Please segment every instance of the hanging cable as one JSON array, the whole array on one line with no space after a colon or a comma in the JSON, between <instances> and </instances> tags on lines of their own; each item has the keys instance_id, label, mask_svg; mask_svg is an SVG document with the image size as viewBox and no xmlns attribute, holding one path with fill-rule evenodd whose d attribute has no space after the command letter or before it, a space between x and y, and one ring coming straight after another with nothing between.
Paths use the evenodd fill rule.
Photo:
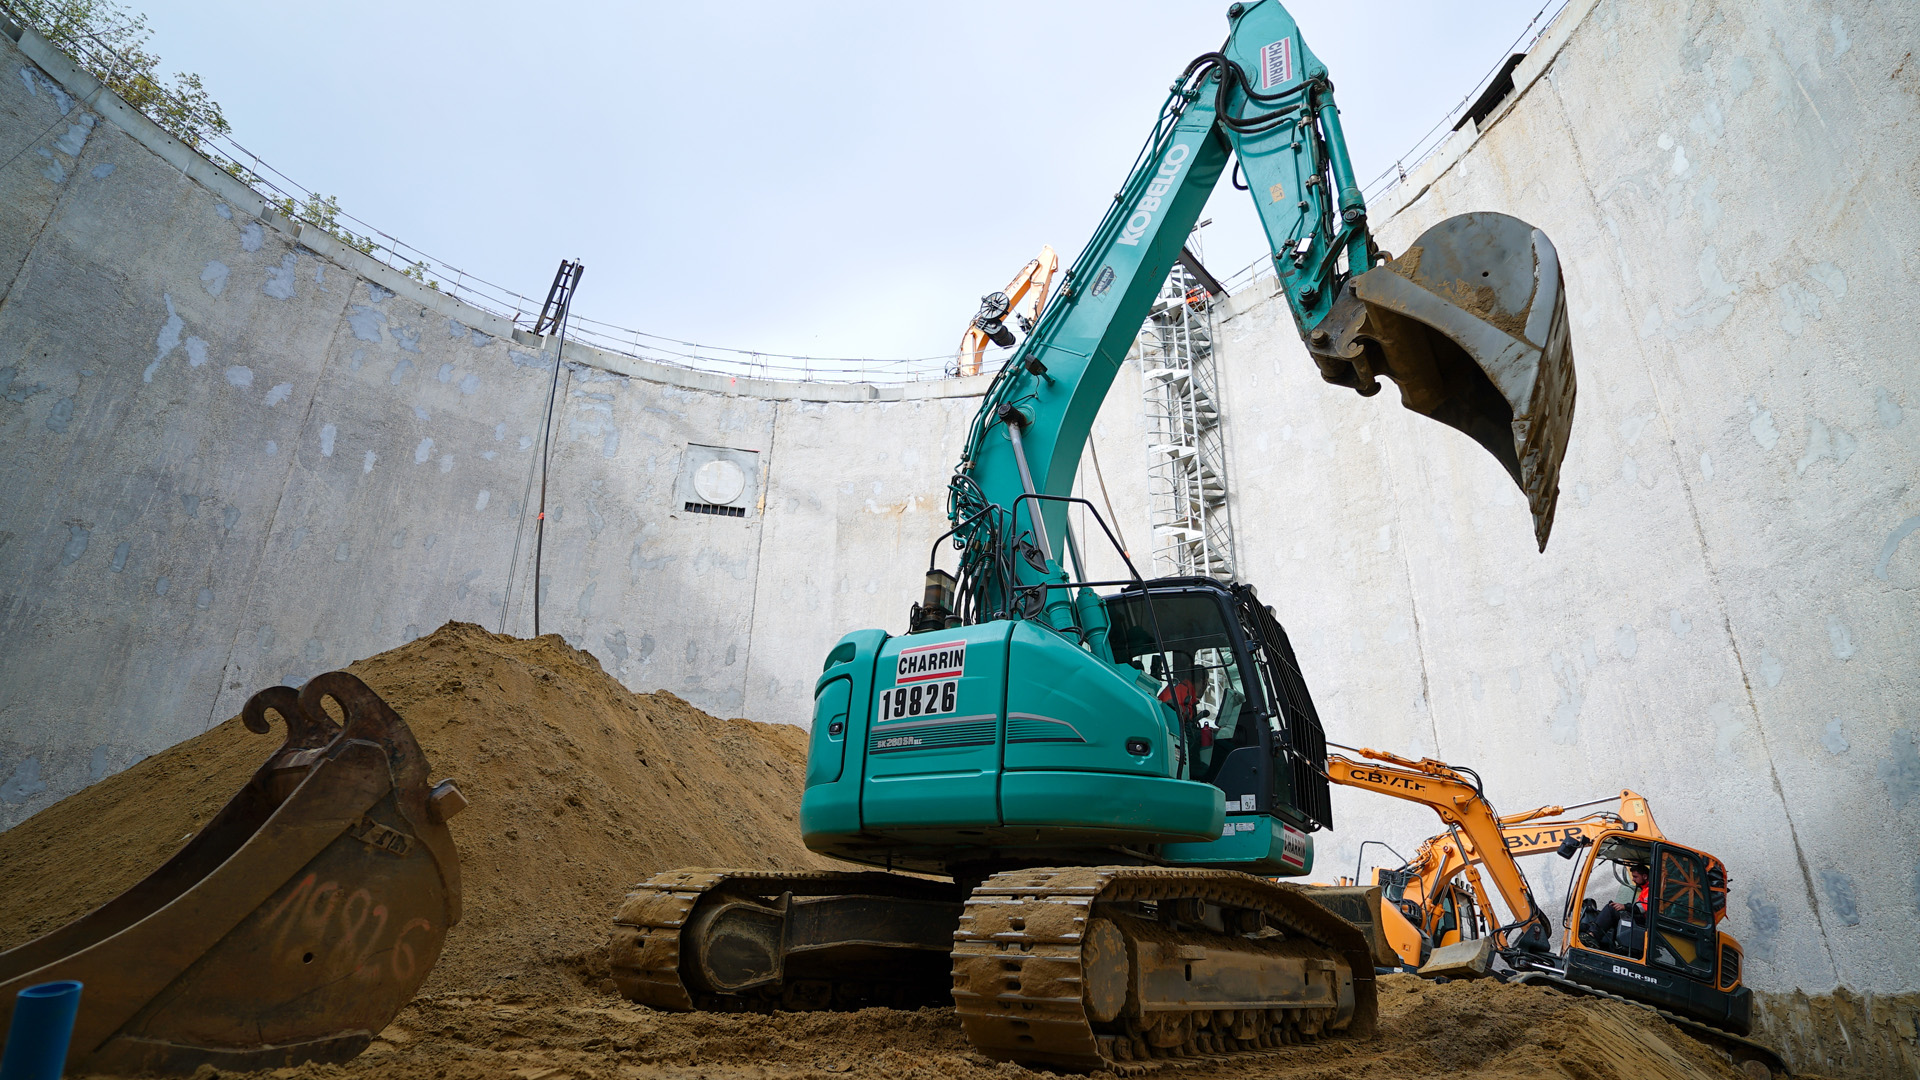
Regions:
<instances>
[{"instance_id":1,"label":"hanging cable","mask_svg":"<svg viewBox=\"0 0 1920 1080\"><path fill-rule=\"evenodd\" d=\"M558 312L551 320L556 340L555 356L542 439L540 497L536 526L536 542L533 573L533 625L535 638L540 637L540 608L542 595L540 571L542 564L553 418L571 301L585 267L578 260L571 263L563 261L550 294L548 304Z\"/></svg>"},{"instance_id":2,"label":"hanging cable","mask_svg":"<svg viewBox=\"0 0 1920 1080\"><path fill-rule=\"evenodd\" d=\"M536 530L536 550L534 562L534 636L539 636L540 570L543 554L544 524L550 454L552 420L562 362L566 328L573 292L584 270L583 263L562 260L543 310L542 323L553 325L554 361L544 419L540 453L537 459L541 483ZM506 634L511 612L511 601L527 520L524 513L532 494L535 460L530 460L518 513L518 522L501 609L499 632Z\"/></svg>"},{"instance_id":3,"label":"hanging cable","mask_svg":"<svg viewBox=\"0 0 1920 1080\"><path fill-rule=\"evenodd\" d=\"M1117 516L1112 506L1098 458L1094 441L1090 438L1087 444L1108 516L1113 523L1123 554L1130 556L1130 549L1124 538L1124 534Z\"/></svg>"}]
</instances>

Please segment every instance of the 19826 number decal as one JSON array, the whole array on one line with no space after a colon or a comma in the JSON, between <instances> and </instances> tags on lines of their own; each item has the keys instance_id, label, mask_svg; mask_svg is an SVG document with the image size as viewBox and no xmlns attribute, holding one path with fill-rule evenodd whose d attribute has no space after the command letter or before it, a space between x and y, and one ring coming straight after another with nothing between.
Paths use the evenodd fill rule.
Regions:
<instances>
[{"instance_id":1,"label":"19826 number decal","mask_svg":"<svg viewBox=\"0 0 1920 1080\"><path fill-rule=\"evenodd\" d=\"M882 722L904 718L937 715L956 711L958 679L950 679L934 682L926 682L880 692L878 720Z\"/></svg>"}]
</instances>

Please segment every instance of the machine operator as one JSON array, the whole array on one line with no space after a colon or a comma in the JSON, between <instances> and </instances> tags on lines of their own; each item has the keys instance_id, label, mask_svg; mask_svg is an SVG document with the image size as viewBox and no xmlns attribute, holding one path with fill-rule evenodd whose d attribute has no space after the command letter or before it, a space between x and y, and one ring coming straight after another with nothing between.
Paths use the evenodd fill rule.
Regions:
<instances>
[{"instance_id":1,"label":"machine operator","mask_svg":"<svg viewBox=\"0 0 1920 1080\"><path fill-rule=\"evenodd\" d=\"M1649 892L1650 872L1646 863L1629 864L1629 873L1635 889L1633 901L1629 904L1610 902L1596 913L1591 932L1594 940L1611 951L1624 955L1638 957L1642 950L1649 909Z\"/></svg>"}]
</instances>

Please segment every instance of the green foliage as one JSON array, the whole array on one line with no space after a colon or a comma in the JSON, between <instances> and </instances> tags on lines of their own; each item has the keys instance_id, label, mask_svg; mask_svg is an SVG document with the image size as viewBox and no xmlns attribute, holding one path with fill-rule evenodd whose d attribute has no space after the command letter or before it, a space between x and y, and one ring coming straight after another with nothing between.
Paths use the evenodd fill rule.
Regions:
<instances>
[{"instance_id":1,"label":"green foliage","mask_svg":"<svg viewBox=\"0 0 1920 1080\"><path fill-rule=\"evenodd\" d=\"M152 33L145 14L131 12L115 0L0 0L0 11L32 29L65 52L129 104L195 149L212 136L225 135L231 130L218 103L210 97L196 73L176 73L170 82L160 76L160 58L146 49Z\"/></svg>"},{"instance_id":2,"label":"green foliage","mask_svg":"<svg viewBox=\"0 0 1920 1080\"><path fill-rule=\"evenodd\" d=\"M313 193L299 204L289 195L270 201L274 208L287 218L309 224L326 231L348 246L370 256L376 245L372 237L356 235L338 223L340 209L335 196Z\"/></svg>"},{"instance_id":3,"label":"green foliage","mask_svg":"<svg viewBox=\"0 0 1920 1080\"><path fill-rule=\"evenodd\" d=\"M209 145L209 139L231 133L219 104L210 97L197 73L176 73L170 83L159 76L161 58L146 49L152 35L146 14L131 11L116 0L0 0L0 12L37 32L135 108L251 188L267 197L269 205L286 217L324 230L349 247L370 256L377 246L374 238L355 234L339 222L341 211L335 196L311 193L302 202L281 194L252 168L226 157ZM427 277L427 263L418 261L400 271L438 291L439 283Z\"/></svg>"},{"instance_id":4,"label":"green foliage","mask_svg":"<svg viewBox=\"0 0 1920 1080\"><path fill-rule=\"evenodd\" d=\"M440 286L437 281L427 277L428 264L424 261L416 261L410 265L401 269L402 274L414 280L422 282L435 291L439 291Z\"/></svg>"}]
</instances>

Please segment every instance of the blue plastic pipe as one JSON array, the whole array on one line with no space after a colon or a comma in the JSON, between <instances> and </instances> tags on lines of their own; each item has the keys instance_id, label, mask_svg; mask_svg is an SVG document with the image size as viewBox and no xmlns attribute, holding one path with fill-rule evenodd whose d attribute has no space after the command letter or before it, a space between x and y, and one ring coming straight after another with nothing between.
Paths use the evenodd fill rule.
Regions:
<instances>
[{"instance_id":1,"label":"blue plastic pipe","mask_svg":"<svg viewBox=\"0 0 1920 1080\"><path fill-rule=\"evenodd\" d=\"M0 1057L0 1080L58 1080L64 1068L82 990L82 983L75 981L57 981L29 987L18 992L4 1050Z\"/></svg>"}]
</instances>

